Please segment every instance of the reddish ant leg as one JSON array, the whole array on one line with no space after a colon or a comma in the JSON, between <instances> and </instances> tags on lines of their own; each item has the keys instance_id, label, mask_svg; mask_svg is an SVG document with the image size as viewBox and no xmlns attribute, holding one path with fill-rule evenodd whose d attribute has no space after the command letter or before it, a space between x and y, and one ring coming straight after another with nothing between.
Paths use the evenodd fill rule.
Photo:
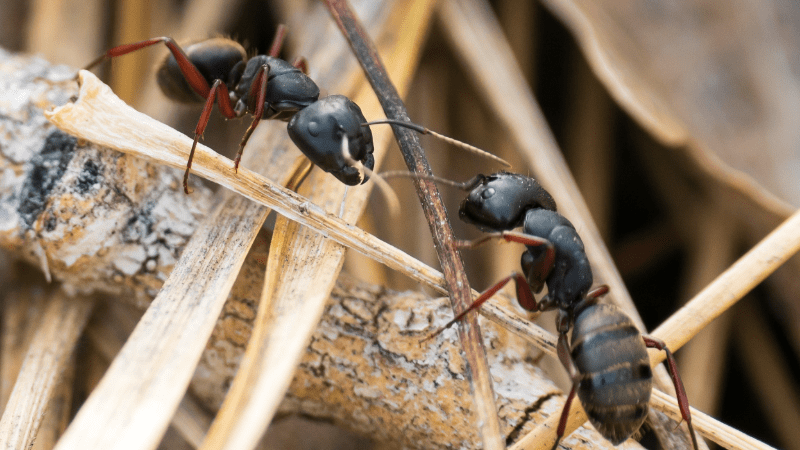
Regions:
<instances>
[{"instance_id":1,"label":"reddish ant leg","mask_svg":"<svg viewBox=\"0 0 800 450\"><path fill-rule=\"evenodd\" d=\"M304 74L308 75L308 65L307 60L303 57L298 55L292 63L293 66L301 70Z\"/></svg>"},{"instance_id":2,"label":"reddish ant leg","mask_svg":"<svg viewBox=\"0 0 800 450\"><path fill-rule=\"evenodd\" d=\"M188 187L188 179L195 151L199 140L202 136L208 123L211 111L217 95L217 90L219 90L220 108L225 115L226 109L223 104L223 99L225 99L225 105L231 114L233 111L228 100L229 96L228 91L225 85L221 80L217 79L213 85L206 100L204 108L195 130L195 135L188 159L186 170L184 176L183 185L185 193L188 194L191 192Z\"/></svg>"},{"instance_id":3,"label":"reddish ant leg","mask_svg":"<svg viewBox=\"0 0 800 450\"><path fill-rule=\"evenodd\" d=\"M520 243L530 247L546 246L544 256L532 262L530 267L522 267L537 292L539 292L553 267L555 259L555 250L552 243L548 240L543 238L527 234L511 231L502 231L504 232L490 233L483 237L472 241L456 241L456 245L461 248L474 248L486 242L491 239L501 238L508 242Z\"/></svg>"},{"instance_id":4,"label":"reddish ant leg","mask_svg":"<svg viewBox=\"0 0 800 450\"><path fill-rule=\"evenodd\" d=\"M488 233L482 237L471 241L457 240L455 245L460 248L474 248L479 246L492 239L503 239L508 242L520 243L525 245L534 247L544 245L549 247L549 250L552 250L552 243L548 240L540 237L512 231L501 231L503 232Z\"/></svg>"},{"instance_id":5,"label":"reddish ant leg","mask_svg":"<svg viewBox=\"0 0 800 450\"><path fill-rule=\"evenodd\" d=\"M170 37L158 37L135 43L126 44L115 47L109 50L86 66L83 70L89 70L107 59L123 55L163 42L169 49L178 64L181 71L191 88L199 95L204 98L208 97L210 89L208 83L195 66L191 62L181 47Z\"/></svg>"},{"instance_id":6,"label":"reddish ant leg","mask_svg":"<svg viewBox=\"0 0 800 450\"><path fill-rule=\"evenodd\" d=\"M567 371L572 381L572 387L568 395L561 413L558 426L556 432L556 439L551 450L555 450L565 433L570 408L575 396L577 388L580 382L581 376L570 354L570 346L568 341L566 332L561 332L559 336L557 347L557 353L560 361Z\"/></svg>"},{"instance_id":7,"label":"reddish ant leg","mask_svg":"<svg viewBox=\"0 0 800 450\"><path fill-rule=\"evenodd\" d=\"M253 90L258 86L260 87L258 94L255 112L253 113L254 118L250 126L243 137L234 160L234 169L237 173L244 147L258 124L262 118L266 94L269 70L268 65L262 65L251 87L251 91L250 95L254 94Z\"/></svg>"},{"instance_id":8,"label":"reddish ant leg","mask_svg":"<svg viewBox=\"0 0 800 450\"><path fill-rule=\"evenodd\" d=\"M272 57L277 58L283 45L284 40L287 32L286 26L283 24L279 24L276 29L276 32L272 42L270 48L268 55Z\"/></svg>"},{"instance_id":9,"label":"reddish ant leg","mask_svg":"<svg viewBox=\"0 0 800 450\"><path fill-rule=\"evenodd\" d=\"M698 450L698 445L691 421L691 414L687 395L678 371L676 362L672 353L666 345L664 341L655 337L647 335L643 335L644 342L648 348L655 348L664 351L667 357L667 365L669 373L676 391L676 395L683 420L687 422L694 449Z\"/></svg>"},{"instance_id":10,"label":"reddish ant leg","mask_svg":"<svg viewBox=\"0 0 800 450\"><path fill-rule=\"evenodd\" d=\"M457 322L463 319L466 314L479 308L496 293L506 285L509 281L514 280L516 286L518 301L523 308L530 311L537 311L538 307L525 277L515 271L509 276L503 279L480 294L478 298L465 310L459 314L453 319L433 333L425 338L423 342L433 338Z\"/></svg>"}]
</instances>

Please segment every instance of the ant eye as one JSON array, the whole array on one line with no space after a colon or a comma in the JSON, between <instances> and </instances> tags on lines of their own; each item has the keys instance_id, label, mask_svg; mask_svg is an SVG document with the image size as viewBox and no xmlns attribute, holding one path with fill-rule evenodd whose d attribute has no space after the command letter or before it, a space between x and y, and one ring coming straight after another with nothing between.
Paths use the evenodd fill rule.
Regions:
<instances>
[{"instance_id":1,"label":"ant eye","mask_svg":"<svg viewBox=\"0 0 800 450\"><path fill-rule=\"evenodd\" d=\"M320 133L320 126L318 122L316 121L310 121L308 124L307 129L310 135L315 136L313 137L318 137Z\"/></svg>"},{"instance_id":2,"label":"ant eye","mask_svg":"<svg viewBox=\"0 0 800 450\"><path fill-rule=\"evenodd\" d=\"M495 193L496 192L494 188L488 188L484 190L481 193L482 198L487 199L493 196Z\"/></svg>"}]
</instances>

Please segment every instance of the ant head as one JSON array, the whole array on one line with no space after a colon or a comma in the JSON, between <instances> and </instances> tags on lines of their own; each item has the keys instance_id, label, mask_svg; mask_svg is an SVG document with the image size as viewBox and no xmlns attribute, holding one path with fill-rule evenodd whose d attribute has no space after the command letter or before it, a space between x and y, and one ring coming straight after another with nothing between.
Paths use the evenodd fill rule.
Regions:
<instances>
[{"instance_id":1,"label":"ant head","mask_svg":"<svg viewBox=\"0 0 800 450\"><path fill-rule=\"evenodd\" d=\"M495 231L512 229L520 225L527 210L534 208L542 208L555 211L556 205L552 197L540 184L530 177L506 172L500 172L495 174L479 178L461 205L459 215L462 220L475 226L484 231Z\"/></svg>"},{"instance_id":2,"label":"ant head","mask_svg":"<svg viewBox=\"0 0 800 450\"><path fill-rule=\"evenodd\" d=\"M342 152L343 136L347 137L348 147L351 158L360 162L371 171L374 167L373 145L371 129L362 126L366 121L359 107L345 96L333 95L322 99L303 109L293 116L288 125L288 134L300 150L315 164L347 185L357 185L367 181L367 175L362 178L360 170L348 163Z\"/></svg>"}]
</instances>

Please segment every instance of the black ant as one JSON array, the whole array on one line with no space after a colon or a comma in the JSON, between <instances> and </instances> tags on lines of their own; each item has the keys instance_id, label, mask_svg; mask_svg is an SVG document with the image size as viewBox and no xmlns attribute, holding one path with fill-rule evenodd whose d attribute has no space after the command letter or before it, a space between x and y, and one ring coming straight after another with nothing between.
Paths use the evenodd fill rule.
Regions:
<instances>
[{"instance_id":1,"label":"black ant","mask_svg":"<svg viewBox=\"0 0 800 450\"><path fill-rule=\"evenodd\" d=\"M110 58L124 55L163 42L170 52L157 69L158 84L166 96L173 100L185 103L204 102L205 106L198 122L183 181L184 190L188 195L188 178L196 146L207 125L215 99L223 116L229 119L251 113L255 118L241 141L234 163L234 171L238 169L244 147L259 121L273 119L288 121L287 129L290 137L300 150L315 164L349 186L366 183L374 166L373 139L369 125L383 123L400 125L453 142L449 139L413 123L393 121L367 122L358 105L344 95L332 95L319 100L320 89L307 74L305 59L299 58L291 64L277 57L285 35L285 26L279 25L268 55L257 55L247 60L244 48L237 42L227 38L217 37L194 43L183 49L171 37L159 37L135 43L114 47L86 66L86 71ZM506 162L467 144L457 143L463 147L491 157L508 166ZM348 155L343 155L341 142L346 144ZM363 177L359 169L361 164L366 169Z\"/></svg>"},{"instance_id":2,"label":"black ant","mask_svg":"<svg viewBox=\"0 0 800 450\"><path fill-rule=\"evenodd\" d=\"M530 177L506 172L501 172L487 176L479 175L463 184L454 183L434 177L412 176L445 182L469 191L459 210L460 218L484 231L491 231L488 236L472 241L459 241L458 246L472 248L494 238L524 244L526 249L521 258L522 274L515 272L481 293L471 306L430 337L459 321L469 312L478 308L511 280L515 280L517 300L524 309L531 312L557 309L556 326L559 334L557 352L573 383L560 418L554 450L563 436L570 406L576 392L592 424L612 444L617 445L629 438L642 424L647 416L652 386L652 374L646 347L666 351L669 372L675 386L682 416L689 428L695 450L698 446L692 425L688 401L673 355L662 340L640 333L631 319L614 305L598 303L599 298L609 291L605 285L592 289L593 279L591 268L581 239L572 223L556 211L556 204L552 197L540 184ZM546 283L549 292L537 302L533 293L539 293ZM522 233L509 231L522 225ZM572 331L572 344L567 335L571 327Z\"/></svg>"}]
</instances>

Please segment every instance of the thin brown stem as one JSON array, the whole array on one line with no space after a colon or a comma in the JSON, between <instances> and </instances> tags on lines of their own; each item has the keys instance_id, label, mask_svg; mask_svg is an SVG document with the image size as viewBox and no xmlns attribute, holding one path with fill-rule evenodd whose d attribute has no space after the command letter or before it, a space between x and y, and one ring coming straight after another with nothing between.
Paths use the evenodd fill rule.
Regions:
<instances>
[{"instance_id":1,"label":"thin brown stem","mask_svg":"<svg viewBox=\"0 0 800 450\"><path fill-rule=\"evenodd\" d=\"M425 216L432 234L434 243L447 285L454 311L458 314L466 310L472 302L469 285L460 255L454 244L455 238L438 190L434 183L428 180L416 179L414 183ZM373 43L360 23L344 0L326 0L326 5L351 46L378 98L388 119L410 122L406 108L391 81ZM465 317L460 335L471 374L475 399L485 448L502 448L492 386L476 314L470 314ZM409 171L431 175L431 170L415 132L403 127L391 125Z\"/></svg>"}]
</instances>

